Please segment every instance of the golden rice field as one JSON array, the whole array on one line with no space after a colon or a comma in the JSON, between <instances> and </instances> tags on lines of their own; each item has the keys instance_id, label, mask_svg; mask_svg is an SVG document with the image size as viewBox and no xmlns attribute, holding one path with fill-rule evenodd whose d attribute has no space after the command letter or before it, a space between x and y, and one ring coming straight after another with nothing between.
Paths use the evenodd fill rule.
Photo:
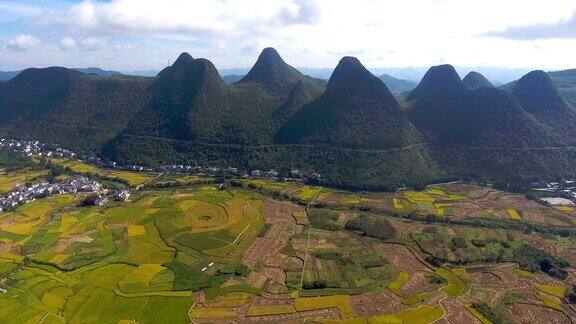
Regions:
<instances>
[{"instance_id":1,"label":"golden rice field","mask_svg":"<svg viewBox=\"0 0 576 324\"><path fill-rule=\"evenodd\" d=\"M511 305L538 305L550 311L549 322L554 322L553 313L569 307L564 296L570 293L569 285L551 281L544 271L526 272L512 259L517 251L527 245L571 262L573 235L529 232L519 227L535 212L525 208L518 196L488 206L468 205L469 201L493 191L478 189L458 192L457 187L430 187L423 191L353 193L292 183L245 179L243 188L233 187L220 190L205 183L153 190L147 187L135 192L130 201L108 203L102 206L81 206L82 194L53 196L24 205L12 212L0 214L0 285L7 293L0 293L0 323L172 323L242 321L345 323L432 323L443 320L449 323L463 319L489 323L488 316L470 305L487 300L495 308L503 295ZM451 222L453 218L460 217L467 208L475 212L491 209L496 217L486 218L490 226L483 226L481 218L466 222ZM69 160L61 160L77 172L112 172ZM142 178L127 180L134 184L147 181L151 175L130 173ZM559 218L568 217L556 209L537 206ZM390 231L374 233L365 229L372 223ZM529 293L513 295L519 279ZM505 216L513 219L518 215L518 222L502 222L503 228L493 225ZM494 199L511 197L497 193ZM504 308L504 316L514 315ZM565 270L574 275L572 267Z\"/></svg>"},{"instance_id":2,"label":"golden rice field","mask_svg":"<svg viewBox=\"0 0 576 324\"><path fill-rule=\"evenodd\" d=\"M78 173L93 174L113 179L120 179L128 182L130 185L135 186L140 185L149 181L156 177L152 174L143 172L137 172L120 170L106 169L102 168L83 162L75 160L65 159L57 158L59 159L52 159L53 162L62 166L70 169L74 172Z\"/></svg>"}]
</instances>

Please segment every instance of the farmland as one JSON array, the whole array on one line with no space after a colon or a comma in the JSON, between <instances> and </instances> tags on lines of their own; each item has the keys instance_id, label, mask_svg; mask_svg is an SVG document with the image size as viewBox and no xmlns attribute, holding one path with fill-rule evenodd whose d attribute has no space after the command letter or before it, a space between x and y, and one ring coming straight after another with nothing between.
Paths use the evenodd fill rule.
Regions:
<instances>
[{"instance_id":1,"label":"farmland","mask_svg":"<svg viewBox=\"0 0 576 324\"><path fill-rule=\"evenodd\" d=\"M0 286L7 291L0 294L0 321L4 323L73 323L96 322L182 323L232 321L393 323L468 322L487 323L501 320L527 322L567 322L576 318L568 297L574 291L576 239L574 235L573 211L540 205L522 196L468 184L449 184L416 191L353 193L295 183L256 179L241 179L233 186L218 186L213 179L176 175L154 180L154 175L125 171L119 173L61 160L76 172L93 173L124 179L133 187L152 181L152 185L134 191L129 200L109 202L101 206L82 206L83 194L57 195L32 202L0 216ZM154 186L154 181L171 184Z\"/></svg>"},{"instance_id":2,"label":"farmland","mask_svg":"<svg viewBox=\"0 0 576 324\"><path fill-rule=\"evenodd\" d=\"M136 172L117 170L113 170L97 167L97 166L80 161L61 158L57 158L50 160L54 163L70 170L75 173L100 176L100 177L112 179L118 179L126 182L132 185L141 185L155 178L152 174L143 172Z\"/></svg>"}]
</instances>

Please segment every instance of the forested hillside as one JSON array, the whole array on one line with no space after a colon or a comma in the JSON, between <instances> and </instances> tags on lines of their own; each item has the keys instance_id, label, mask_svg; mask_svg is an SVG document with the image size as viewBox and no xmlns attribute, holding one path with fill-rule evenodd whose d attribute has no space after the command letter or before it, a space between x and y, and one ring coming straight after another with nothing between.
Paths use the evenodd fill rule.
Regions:
<instances>
[{"instance_id":1,"label":"forested hillside","mask_svg":"<svg viewBox=\"0 0 576 324\"><path fill-rule=\"evenodd\" d=\"M31 69L24 71L6 84L0 94L0 135L13 138L40 139L45 142L54 142L75 150L99 150L105 143L113 138L126 127L128 123L146 104L148 100L147 88L150 82L148 78L118 76L109 78L100 78L64 68L48 68L46 69Z\"/></svg>"},{"instance_id":2,"label":"forested hillside","mask_svg":"<svg viewBox=\"0 0 576 324\"><path fill-rule=\"evenodd\" d=\"M369 72L356 58L346 57L341 60L327 84L304 75L286 63L273 48L263 50L250 72L233 84L226 84L210 61L183 53L176 61L153 78L119 76L95 76L64 68L28 69L0 87L0 136L52 142L77 151L92 151L123 163L154 166L172 163L211 166L234 166L246 169L275 169L284 173L293 168L322 174L321 183L356 189L379 189L462 176L496 178L554 178L576 176L575 152L573 148L575 112L570 102L572 71L549 73L533 72L503 90L494 88L483 76L472 72L463 81L451 65L441 65L430 69L416 88L402 98L403 109L383 81Z\"/></svg>"}]
</instances>

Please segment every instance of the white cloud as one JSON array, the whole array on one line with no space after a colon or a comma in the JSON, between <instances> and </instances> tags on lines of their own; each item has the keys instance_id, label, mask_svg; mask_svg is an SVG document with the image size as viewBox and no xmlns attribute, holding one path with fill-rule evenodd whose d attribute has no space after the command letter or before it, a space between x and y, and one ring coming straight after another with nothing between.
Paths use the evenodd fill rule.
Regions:
<instances>
[{"instance_id":1,"label":"white cloud","mask_svg":"<svg viewBox=\"0 0 576 324\"><path fill-rule=\"evenodd\" d=\"M67 36L67 37L62 38L59 43L59 46L61 50L66 51L74 49L77 47L77 43L75 39L71 37Z\"/></svg>"},{"instance_id":2,"label":"white cloud","mask_svg":"<svg viewBox=\"0 0 576 324\"><path fill-rule=\"evenodd\" d=\"M90 38L82 39L79 43L79 48L83 51L96 51L101 49L105 47L107 42L103 39L99 38L92 37L94 38Z\"/></svg>"},{"instance_id":3,"label":"white cloud","mask_svg":"<svg viewBox=\"0 0 576 324\"><path fill-rule=\"evenodd\" d=\"M39 39L34 36L35 35L29 34L19 34L8 40L7 49L14 52L23 52L29 50L35 46L39 43Z\"/></svg>"},{"instance_id":4,"label":"white cloud","mask_svg":"<svg viewBox=\"0 0 576 324\"><path fill-rule=\"evenodd\" d=\"M116 33L157 34L175 34L193 36L201 36L227 33L240 34L246 32L264 31L268 25L290 25L309 24L314 22L319 11L315 0L249 0L243 1L203 0L114 0L107 2L97 2L89 0L75 5L64 12L46 14L43 20L49 23L56 23L73 28L92 31Z\"/></svg>"},{"instance_id":5,"label":"white cloud","mask_svg":"<svg viewBox=\"0 0 576 324\"><path fill-rule=\"evenodd\" d=\"M276 47L287 62L295 66L320 67L335 67L342 55L356 55L368 67L425 66L445 62L457 65L482 65L514 67L563 68L573 67L576 48L576 39L531 39L523 41L486 36L489 32L509 30L514 27L535 25L558 26L569 20L576 8L576 0L387 0L122 0L90 1L80 2L59 1L41 14L41 18L28 21L27 30L48 39L52 35L61 35L71 39L55 41L65 53L52 46L52 50L59 53L63 59L52 64L67 64L73 60L81 60L136 65L142 68L160 68L169 60L174 60L180 51L188 51L195 57L206 57L222 68L251 66L261 48L269 46ZM139 50L131 52L128 61L121 55L124 44L130 44ZM94 51L88 55L74 55L75 51Z\"/></svg>"},{"instance_id":6,"label":"white cloud","mask_svg":"<svg viewBox=\"0 0 576 324\"><path fill-rule=\"evenodd\" d=\"M66 51L73 50L77 49L83 51L96 51L105 48L107 44L106 40L99 38L93 37L81 39L77 41L77 40L69 36L60 39L59 46L61 50Z\"/></svg>"}]
</instances>

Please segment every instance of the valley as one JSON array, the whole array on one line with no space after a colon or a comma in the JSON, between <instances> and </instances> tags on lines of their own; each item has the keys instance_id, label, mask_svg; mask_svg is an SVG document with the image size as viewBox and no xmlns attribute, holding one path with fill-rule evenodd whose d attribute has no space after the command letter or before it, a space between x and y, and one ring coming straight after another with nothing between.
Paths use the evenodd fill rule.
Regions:
<instances>
[{"instance_id":1,"label":"valley","mask_svg":"<svg viewBox=\"0 0 576 324\"><path fill-rule=\"evenodd\" d=\"M101 205L87 206L82 202L90 193L70 193L36 200L0 215L0 321L7 323L37 322L64 323L172 322L181 323L311 321L365 323L494 322L501 321L570 323L576 316L571 300L576 286L573 254L576 248L575 207L547 205L524 196L466 182L440 184L418 191L407 189L390 192L353 192L295 182L245 177L218 178L169 172L158 173L112 170L60 157L53 162L66 167L58 177L62 178L80 173L105 182L123 178L131 194L126 201L109 200ZM30 171L26 168L0 175L6 182L48 176L54 171Z\"/></svg>"},{"instance_id":2,"label":"valley","mask_svg":"<svg viewBox=\"0 0 576 324\"><path fill-rule=\"evenodd\" d=\"M0 0L0 324L249 324L253 323L388 324L576 324L576 68L576 1L514 1L234 0Z\"/></svg>"}]
</instances>

